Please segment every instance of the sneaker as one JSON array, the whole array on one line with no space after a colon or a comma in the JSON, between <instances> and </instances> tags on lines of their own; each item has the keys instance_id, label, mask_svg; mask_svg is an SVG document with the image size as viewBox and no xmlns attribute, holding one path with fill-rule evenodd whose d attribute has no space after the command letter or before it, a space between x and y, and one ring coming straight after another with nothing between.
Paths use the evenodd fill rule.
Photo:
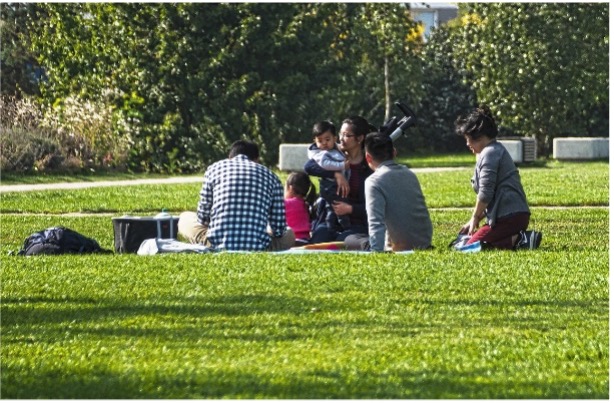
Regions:
<instances>
[{"instance_id":1,"label":"sneaker","mask_svg":"<svg viewBox=\"0 0 614 403\"><path fill-rule=\"evenodd\" d=\"M540 246L542 238L542 233L538 231L521 231L519 234L519 238L516 244L516 249L536 249Z\"/></svg>"},{"instance_id":2,"label":"sneaker","mask_svg":"<svg viewBox=\"0 0 614 403\"><path fill-rule=\"evenodd\" d=\"M538 231L531 231L531 235L529 241L530 245L530 249L536 249L540 246L542 238L542 233Z\"/></svg>"},{"instance_id":3,"label":"sneaker","mask_svg":"<svg viewBox=\"0 0 614 403\"><path fill-rule=\"evenodd\" d=\"M453 247L458 251L459 251L463 253L474 253L479 252L483 249L483 245L481 241L477 241L472 243Z\"/></svg>"}]
</instances>

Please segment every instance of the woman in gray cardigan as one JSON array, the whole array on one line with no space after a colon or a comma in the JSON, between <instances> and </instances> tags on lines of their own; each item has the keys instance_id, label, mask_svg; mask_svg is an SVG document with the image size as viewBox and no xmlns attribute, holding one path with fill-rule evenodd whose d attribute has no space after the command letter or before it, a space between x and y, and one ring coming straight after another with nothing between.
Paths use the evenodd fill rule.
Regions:
<instances>
[{"instance_id":1,"label":"woman in gray cardigan","mask_svg":"<svg viewBox=\"0 0 614 403\"><path fill-rule=\"evenodd\" d=\"M541 241L542 233L534 231L527 231L530 215L530 211L517 168L505 147L496 140L498 128L488 106L480 106L464 117L456 118L456 133L465 137L468 147L474 154L478 155L474 174L471 180L473 188L477 195L476 202L471 219L461 229L460 233L472 235L467 244L480 241L483 246L504 249L536 249ZM480 228L480 222L486 217L486 223Z\"/></svg>"}]
</instances>

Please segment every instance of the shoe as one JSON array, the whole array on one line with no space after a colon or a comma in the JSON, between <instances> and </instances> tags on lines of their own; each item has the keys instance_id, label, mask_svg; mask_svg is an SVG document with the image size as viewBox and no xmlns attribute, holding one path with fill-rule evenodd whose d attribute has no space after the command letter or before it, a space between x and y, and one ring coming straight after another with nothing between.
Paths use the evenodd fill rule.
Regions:
<instances>
[{"instance_id":1,"label":"shoe","mask_svg":"<svg viewBox=\"0 0 614 403\"><path fill-rule=\"evenodd\" d=\"M471 239L471 235L467 235L459 233L455 239L448 244L448 247L453 247L457 249L461 247L466 245L469 240Z\"/></svg>"},{"instance_id":2,"label":"shoe","mask_svg":"<svg viewBox=\"0 0 614 403\"><path fill-rule=\"evenodd\" d=\"M481 241L477 241L472 243L453 247L458 251L464 253L474 253L479 252L483 249L483 245Z\"/></svg>"},{"instance_id":3,"label":"shoe","mask_svg":"<svg viewBox=\"0 0 614 403\"><path fill-rule=\"evenodd\" d=\"M529 241L530 243L530 249L536 249L540 246L542 238L542 233L538 231L531 231L532 233Z\"/></svg>"},{"instance_id":4,"label":"shoe","mask_svg":"<svg viewBox=\"0 0 614 403\"><path fill-rule=\"evenodd\" d=\"M536 249L540 246L542 238L542 233L538 231L521 231L519 234L519 238L516 245L515 249Z\"/></svg>"}]
</instances>

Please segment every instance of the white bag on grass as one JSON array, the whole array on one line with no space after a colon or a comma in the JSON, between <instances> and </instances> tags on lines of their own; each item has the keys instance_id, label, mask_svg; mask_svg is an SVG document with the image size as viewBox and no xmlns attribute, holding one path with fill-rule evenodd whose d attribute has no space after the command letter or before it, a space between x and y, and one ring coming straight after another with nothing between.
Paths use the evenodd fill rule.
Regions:
<instances>
[{"instance_id":1,"label":"white bag on grass","mask_svg":"<svg viewBox=\"0 0 614 403\"><path fill-rule=\"evenodd\" d=\"M214 251L209 247L198 244L193 244L179 241L175 239L170 239L150 238L152 239L147 239L142 242L137 252L138 255L152 255L164 253L205 253Z\"/></svg>"}]
</instances>

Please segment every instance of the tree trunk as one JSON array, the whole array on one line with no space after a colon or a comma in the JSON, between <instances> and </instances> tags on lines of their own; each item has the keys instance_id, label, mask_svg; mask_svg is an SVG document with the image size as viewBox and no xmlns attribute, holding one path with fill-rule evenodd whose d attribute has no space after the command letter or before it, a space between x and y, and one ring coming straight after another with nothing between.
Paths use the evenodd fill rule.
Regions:
<instances>
[{"instance_id":1,"label":"tree trunk","mask_svg":"<svg viewBox=\"0 0 614 403\"><path fill-rule=\"evenodd\" d=\"M384 57L384 77L385 83L384 81L385 89L385 114L384 121L388 120L390 115L391 109L390 93L389 76L388 60L388 56L386 54Z\"/></svg>"}]
</instances>

